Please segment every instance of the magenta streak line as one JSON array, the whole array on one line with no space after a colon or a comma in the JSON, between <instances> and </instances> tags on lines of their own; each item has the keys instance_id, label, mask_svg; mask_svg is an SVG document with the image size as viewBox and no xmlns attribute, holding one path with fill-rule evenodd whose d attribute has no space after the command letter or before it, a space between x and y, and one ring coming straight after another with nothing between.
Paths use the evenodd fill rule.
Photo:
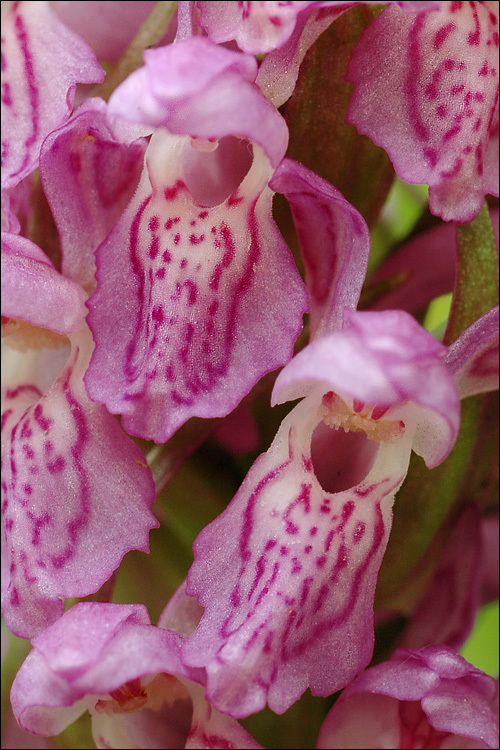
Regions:
<instances>
[{"instance_id":1,"label":"magenta streak line","mask_svg":"<svg viewBox=\"0 0 500 750\"><path fill-rule=\"evenodd\" d=\"M33 61L28 42L28 35L21 16L17 14L14 24L16 35L20 46L24 64L25 76L28 89L31 108L31 134L25 142L26 152L22 165L12 176L14 177L19 174L24 170L30 159L29 149L36 141L39 135L38 117L39 119L39 101L38 90L35 84L35 79Z\"/></svg>"}]
</instances>

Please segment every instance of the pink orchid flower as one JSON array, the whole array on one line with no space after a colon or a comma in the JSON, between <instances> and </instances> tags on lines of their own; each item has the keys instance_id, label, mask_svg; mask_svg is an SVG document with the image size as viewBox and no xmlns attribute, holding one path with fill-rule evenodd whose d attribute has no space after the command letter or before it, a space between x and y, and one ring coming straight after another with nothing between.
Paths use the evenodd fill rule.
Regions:
<instances>
[{"instance_id":1,"label":"pink orchid flower","mask_svg":"<svg viewBox=\"0 0 500 750\"><path fill-rule=\"evenodd\" d=\"M430 646L419 650L400 649L396 651L390 660L372 667L362 674L343 692L326 718L320 733L317 747L323 749L335 747L350 748L395 747L414 748L498 748L498 684L496 680L475 668L450 648L443 646Z\"/></svg>"},{"instance_id":2,"label":"pink orchid flower","mask_svg":"<svg viewBox=\"0 0 500 750\"><path fill-rule=\"evenodd\" d=\"M87 710L91 714L93 738L98 748L217 748L224 747L261 748L235 720L216 711L207 702L204 695L204 670L186 668L179 659L183 636L165 627L172 621L182 621L182 627L190 627L189 619L194 613L180 605L175 613L170 606L160 620L159 627L152 626L145 606L95 603L81 603L75 605L56 622L33 640L33 649L21 667L12 686L11 699L14 713L21 727L34 734L45 736L56 735Z\"/></svg>"}]
</instances>

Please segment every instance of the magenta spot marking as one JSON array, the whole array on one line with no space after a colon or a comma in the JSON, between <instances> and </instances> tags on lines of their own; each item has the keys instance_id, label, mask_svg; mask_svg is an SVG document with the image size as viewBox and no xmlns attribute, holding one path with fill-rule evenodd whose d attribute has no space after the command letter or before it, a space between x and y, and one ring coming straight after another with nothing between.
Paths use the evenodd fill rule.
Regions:
<instances>
[{"instance_id":1,"label":"magenta spot marking","mask_svg":"<svg viewBox=\"0 0 500 750\"><path fill-rule=\"evenodd\" d=\"M175 245L177 246L179 243L181 239L181 237L179 233L176 233L173 240Z\"/></svg>"},{"instance_id":2,"label":"magenta spot marking","mask_svg":"<svg viewBox=\"0 0 500 750\"><path fill-rule=\"evenodd\" d=\"M478 72L478 75L481 76L487 76L488 72L488 63L489 62L485 61L482 66Z\"/></svg>"},{"instance_id":3,"label":"magenta spot marking","mask_svg":"<svg viewBox=\"0 0 500 750\"><path fill-rule=\"evenodd\" d=\"M364 535L366 526L364 522L359 520L354 531L353 536L353 541L356 545L361 540Z\"/></svg>"},{"instance_id":4,"label":"magenta spot marking","mask_svg":"<svg viewBox=\"0 0 500 750\"><path fill-rule=\"evenodd\" d=\"M365 403L357 399L353 399L353 410L355 413L359 413L363 410L364 404Z\"/></svg>"},{"instance_id":5,"label":"magenta spot marking","mask_svg":"<svg viewBox=\"0 0 500 750\"><path fill-rule=\"evenodd\" d=\"M450 140L458 134L461 130L461 125L459 124L455 124L454 126L447 131L446 132L443 137L443 141L446 142Z\"/></svg>"},{"instance_id":6,"label":"magenta spot marking","mask_svg":"<svg viewBox=\"0 0 500 750\"><path fill-rule=\"evenodd\" d=\"M438 96L438 91L437 86L433 83L431 83L426 87L425 92L426 97L430 100L435 100Z\"/></svg>"},{"instance_id":7,"label":"magenta spot marking","mask_svg":"<svg viewBox=\"0 0 500 750\"><path fill-rule=\"evenodd\" d=\"M299 573L302 569L302 565L298 559L297 557L293 557L292 560L292 566L291 575Z\"/></svg>"},{"instance_id":8,"label":"magenta spot marking","mask_svg":"<svg viewBox=\"0 0 500 750\"><path fill-rule=\"evenodd\" d=\"M22 448L24 454L27 459L33 459L35 455L34 451L33 450L29 445L25 444L23 444Z\"/></svg>"},{"instance_id":9,"label":"magenta spot marking","mask_svg":"<svg viewBox=\"0 0 500 750\"><path fill-rule=\"evenodd\" d=\"M314 579L313 577L306 577L303 582L300 594L299 607L303 607L309 595L309 592Z\"/></svg>"},{"instance_id":10,"label":"magenta spot marking","mask_svg":"<svg viewBox=\"0 0 500 750\"><path fill-rule=\"evenodd\" d=\"M20 439L28 439L32 437L32 431L30 428L29 424L29 420L28 419L23 423L20 434Z\"/></svg>"},{"instance_id":11,"label":"magenta spot marking","mask_svg":"<svg viewBox=\"0 0 500 750\"><path fill-rule=\"evenodd\" d=\"M336 529L330 529L324 543L324 551L326 554L329 550L331 546L334 537L336 533Z\"/></svg>"},{"instance_id":12,"label":"magenta spot marking","mask_svg":"<svg viewBox=\"0 0 500 750\"><path fill-rule=\"evenodd\" d=\"M277 542L277 540L273 539L269 540L268 540L265 546L265 551L268 551L276 546Z\"/></svg>"},{"instance_id":13,"label":"magenta spot marking","mask_svg":"<svg viewBox=\"0 0 500 750\"><path fill-rule=\"evenodd\" d=\"M43 431L48 431L52 424L52 420L48 418L44 417L42 407L39 403L38 403L33 412L35 420Z\"/></svg>"},{"instance_id":14,"label":"magenta spot marking","mask_svg":"<svg viewBox=\"0 0 500 750\"><path fill-rule=\"evenodd\" d=\"M80 172L82 168L81 158L79 152L70 151L69 155L69 159L70 169L76 174Z\"/></svg>"},{"instance_id":15,"label":"magenta spot marking","mask_svg":"<svg viewBox=\"0 0 500 750\"><path fill-rule=\"evenodd\" d=\"M164 322L164 314L163 309L161 305L157 305L153 307L151 314L152 318L155 322L158 326Z\"/></svg>"},{"instance_id":16,"label":"magenta spot marking","mask_svg":"<svg viewBox=\"0 0 500 750\"><path fill-rule=\"evenodd\" d=\"M23 485L23 490L25 494L30 495L31 495L33 490L31 485L26 483L26 484Z\"/></svg>"},{"instance_id":17,"label":"magenta spot marking","mask_svg":"<svg viewBox=\"0 0 500 750\"><path fill-rule=\"evenodd\" d=\"M314 526L315 527L311 527L311 528L309 531L310 536L316 536L316 535L318 531L318 527Z\"/></svg>"},{"instance_id":18,"label":"magenta spot marking","mask_svg":"<svg viewBox=\"0 0 500 750\"><path fill-rule=\"evenodd\" d=\"M195 226L196 224L196 220L191 220L190 222L190 226Z\"/></svg>"},{"instance_id":19,"label":"magenta spot marking","mask_svg":"<svg viewBox=\"0 0 500 750\"><path fill-rule=\"evenodd\" d=\"M243 198L236 193L238 192L234 192L227 200L227 206L230 207L235 206L242 202Z\"/></svg>"},{"instance_id":20,"label":"magenta spot marking","mask_svg":"<svg viewBox=\"0 0 500 750\"><path fill-rule=\"evenodd\" d=\"M52 441L48 440L47 440L45 441L44 442L43 447L45 454L48 454L52 452L54 448Z\"/></svg>"},{"instance_id":21,"label":"magenta spot marking","mask_svg":"<svg viewBox=\"0 0 500 750\"><path fill-rule=\"evenodd\" d=\"M465 89L465 85L463 84L456 84L450 87L450 93L453 97L454 96L460 93Z\"/></svg>"},{"instance_id":22,"label":"magenta spot marking","mask_svg":"<svg viewBox=\"0 0 500 750\"><path fill-rule=\"evenodd\" d=\"M155 215L150 218L148 223L148 227L151 232L155 232L159 229L160 223L159 217Z\"/></svg>"},{"instance_id":23,"label":"magenta spot marking","mask_svg":"<svg viewBox=\"0 0 500 750\"><path fill-rule=\"evenodd\" d=\"M463 165L463 159L457 158L451 170L447 171L441 171L440 176L444 178L450 178L454 177L458 175Z\"/></svg>"},{"instance_id":24,"label":"magenta spot marking","mask_svg":"<svg viewBox=\"0 0 500 750\"><path fill-rule=\"evenodd\" d=\"M59 455L51 462L46 464L48 470L51 474L55 474L59 473L64 470L65 466L65 461L63 456Z\"/></svg>"},{"instance_id":25,"label":"magenta spot marking","mask_svg":"<svg viewBox=\"0 0 500 750\"><path fill-rule=\"evenodd\" d=\"M149 248L148 253L149 251L149 257L153 260L156 258L159 252L159 246L160 240L158 235L155 235L152 239Z\"/></svg>"},{"instance_id":26,"label":"magenta spot marking","mask_svg":"<svg viewBox=\"0 0 500 750\"><path fill-rule=\"evenodd\" d=\"M165 263L170 263L172 259L172 257L168 249L164 251L162 255L162 258Z\"/></svg>"},{"instance_id":27,"label":"magenta spot marking","mask_svg":"<svg viewBox=\"0 0 500 750\"><path fill-rule=\"evenodd\" d=\"M208 215L209 212L206 209L198 214L198 218L203 219L205 219Z\"/></svg>"},{"instance_id":28,"label":"magenta spot marking","mask_svg":"<svg viewBox=\"0 0 500 750\"><path fill-rule=\"evenodd\" d=\"M475 2L470 4L474 18L475 28L474 32L469 33L467 41L470 46L479 46L480 40L480 22Z\"/></svg>"},{"instance_id":29,"label":"magenta spot marking","mask_svg":"<svg viewBox=\"0 0 500 750\"><path fill-rule=\"evenodd\" d=\"M205 237L205 234L198 235L198 236L194 234L191 234L189 238L191 244L193 245L197 245L204 241Z\"/></svg>"},{"instance_id":30,"label":"magenta spot marking","mask_svg":"<svg viewBox=\"0 0 500 750\"><path fill-rule=\"evenodd\" d=\"M185 187L184 183L180 180L178 180L173 187L164 189L164 194L165 200L169 201L175 199L180 190L181 190Z\"/></svg>"},{"instance_id":31,"label":"magenta spot marking","mask_svg":"<svg viewBox=\"0 0 500 750\"><path fill-rule=\"evenodd\" d=\"M320 569L321 569L325 566L327 559L326 555L319 556L321 557L316 558L316 567Z\"/></svg>"},{"instance_id":32,"label":"magenta spot marking","mask_svg":"<svg viewBox=\"0 0 500 750\"><path fill-rule=\"evenodd\" d=\"M14 587L11 592L10 597L10 604L13 606L18 606L20 605L20 601L18 592L17 588Z\"/></svg>"},{"instance_id":33,"label":"magenta spot marking","mask_svg":"<svg viewBox=\"0 0 500 750\"><path fill-rule=\"evenodd\" d=\"M355 507L355 503L353 501L349 501L344 504L344 505L342 509L342 519L345 524L350 518L354 511Z\"/></svg>"},{"instance_id":34,"label":"magenta spot marking","mask_svg":"<svg viewBox=\"0 0 500 750\"><path fill-rule=\"evenodd\" d=\"M446 71L450 71L454 69L455 65L455 60L449 58L444 61L444 68Z\"/></svg>"},{"instance_id":35,"label":"magenta spot marking","mask_svg":"<svg viewBox=\"0 0 500 750\"><path fill-rule=\"evenodd\" d=\"M474 95L474 100L478 102L483 102L484 100L484 94L481 92L476 92Z\"/></svg>"},{"instance_id":36,"label":"magenta spot marking","mask_svg":"<svg viewBox=\"0 0 500 750\"><path fill-rule=\"evenodd\" d=\"M164 279L166 272L164 268L158 268L155 273L155 277L159 279Z\"/></svg>"},{"instance_id":37,"label":"magenta spot marking","mask_svg":"<svg viewBox=\"0 0 500 750\"><path fill-rule=\"evenodd\" d=\"M454 22L449 22L449 23L441 27L436 33L434 37L434 50L438 50L443 44L451 32L455 30L456 26Z\"/></svg>"},{"instance_id":38,"label":"magenta spot marking","mask_svg":"<svg viewBox=\"0 0 500 750\"><path fill-rule=\"evenodd\" d=\"M217 233L215 232L217 231L215 226L212 226L211 229L211 233L213 234Z\"/></svg>"},{"instance_id":39,"label":"magenta spot marking","mask_svg":"<svg viewBox=\"0 0 500 750\"><path fill-rule=\"evenodd\" d=\"M280 547L280 553L283 557L284 556L288 555L289 551L289 548L283 545L283 546Z\"/></svg>"},{"instance_id":40,"label":"magenta spot marking","mask_svg":"<svg viewBox=\"0 0 500 750\"><path fill-rule=\"evenodd\" d=\"M13 518L7 518L5 521L5 527L6 531L10 531L12 530L14 526L14 522Z\"/></svg>"}]
</instances>

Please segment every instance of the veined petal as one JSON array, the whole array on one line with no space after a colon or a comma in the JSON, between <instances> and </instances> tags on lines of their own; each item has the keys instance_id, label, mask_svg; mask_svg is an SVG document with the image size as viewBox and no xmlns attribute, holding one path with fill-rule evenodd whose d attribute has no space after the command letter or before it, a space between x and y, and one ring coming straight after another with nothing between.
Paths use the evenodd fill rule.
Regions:
<instances>
[{"instance_id":1,"label":"veined petal","mask_svg":"<svg viewBox=\"0 0 500 750\"><path fill-rule=\"evenodd\" d=\"M402 406L415 417L417 424L413 449L422 456L430 468L439 464L448 454L454 443L459 429L460 409L458 395L452 374L442 359L446 349L404 311L359 312L346 309L343 329L318 339L296 355L277 377L271 403L279 403L305 395L319 382L343 396L347 396L362 403L384 407Z\"/></svg>"},{"instance_id":2,"label":"veined petal","mask_svg":"<svg viewBox=\"0 0 500 750\"><path fill-rule=\"evenodd\" d=\"M33 379L19 379L17 385L6 388L2 398L2 492L2 552L7 575L2 577L2 607L5 621L10 630L21 637L31 637L60 616L63 606L62 597L84 596L96 591L110 576L129 549L148 550L148 532L158 524L148 507L155 497L153 480L142 451L126 436L116 421L102 406L89 401L82 380L92 345L87 331L74 335L74 347L63 370L46 392L40 390L45 384L35 374L50 371L54 357L52 350L34 352Z\"/></svg>"},{"instance_id":3,"label":"veined petal","mask_svg":"<svg viewBox=\"0 0 500 750\"><path fill-rule=\"evenodd\" d=\"M312 338L317 338L342 326L344 307L356 308L365 278L370 248L370 237L368 227L359 212L329 183L295 161L286 158L278 167L270 183L272 189L284 195L290 203L306 272L306 282L311 295L310 327Z\"/></svg>"},{"instance_id":4,"label":"veined petal","mask_svg":"<svg viewBox=\"0 0 500 750\"><path fill-rule=\"evenodd\" d=\"M370 661L373 644L373 601L376 579L389 534L393 498L407 471L412 435L411 429L394 443L369 443L366 435L346 434L323 425L323 391L319 387L293 410L283 423L270 449L256 461L229 507L199 535L194 545L195 561L188 575L187 593L198 596L205 611L198 627L183 648L183 659L192 666L204 666L207 671L207 697L218 709L238 718L261 710L267 702L272 710L282 714L309 687L314 695L329 695L348 683ZM319 442L327 458L321 470L311 444ZM315 468L323 478L320 485Z\"/></svg>"},{"instance_id":5,"label":"veined petal","mask_svg":"<svg viewBox=\"0 0 500 750\"><path fill-rule=\"evenodd\" d=\"M450 346L446 355L446 361L455 378L461 399L476 394L497 390L499 386L499 308L496 306L480 318L462 333L460 337Z\"/></svg>"},{"instance_id":6,"label":"veined petal","mask_svg":"<svg viewBox=\"0 0 500 750\"><path fill-rule=\"evenodd\" d=\"M136 188L142 171L146 144L144 140L136 141L135 126L125 123L131 131L127 139L124 132L117 138L107 117L106 105L102 100L94 99L86 102L64 126L50 134L43 144L40 157L41 179L59 231L62 251L62 273L88 289L92 288L95 274L95 250L108 234L126 207Z\"/></svg>"},{"instance_id":7,"label":"veined petal","mask_svg":"<svg viewBox=\"0 0 500 750\"><path fill-rule=\"evenodd\" d=\"M348 70L348 79L355 85L348 114L348 122L386 149L399 176L409 183L428 183L431 211L447 220L469 222L479 213L485 193L498 194L498 3L453 2L443 3L440 10L413 16L393 6L388 8L370 24L354 51Z\"/></svg>"},{"instance_id":8,"label":"veined petal","mask_svg":"<svg viewBox=\"0 0 500 750\"><path fill-rule=\"evenodd\" d=\"M135 71L114 92L109 103L110 112L121 115L125 119L158 127L164 126L174 133L207 139L214 139L234 135L249 139L263 148L275 168L285 154L288 141L288 131L284 119L253 82L257 73L256 61L253 57L225 49L201 37L192 37L161 48L146 50L144 54L145 66Z\"/></svg>"},{"instance_id":9,"label":"veined petal","mask_svg":"<svg viewBox=\"0 0 500 750\"><path fill-rule=\"evenodd\" d=\"M59 333L70 333L81 329L84 325L87 312L85 302L87 295L80 286L57 271L50 260L40 248L29 240L19 235L2 232L1 245L1 307L3 316L25 320L35 326L43 327Z\"/></svg>"},{"instance_id":10,"label":"veined petal","mask_svg":"<svg viewBox=\"0 0 500 750\"><path fill-rule=\"evenodd\" d=\"M69 116L73 103L76 84L102 82L105 73L98 64L93 52L83 40L62 24L50 8L48 2L15 2L9 3L2 21L2 187L12 187L37 167L41 142L51 131L63 123Z\"/></svg>"},{"instance_id":11,"label":"veined petal","mask_svg":"<svg viewBox=\"0 0 500 750\"><path fill-rule=\"evenodd\" d=\"M146 157L146 167L139 188L120 221L97 252L97 290L89 301L89 323L97 344L85 379L91 398L106 404L110 411L122 414L124 427L133 434L163 442L191 416L210 417L227 415L262 375L288 361L306 309L306 292L289 252L271 217L272 194L267 184L272 172L269 161L256 145L250 169L239 186L240 174L233 164L239 160L243 169L247 168L249 156L246 143L222 141L215 152L203 153L186 137L176 137L161 129L153 135ZM222 172L224 183L219 182L218 149L231 168Z\"/></svg>"}]
</instances>

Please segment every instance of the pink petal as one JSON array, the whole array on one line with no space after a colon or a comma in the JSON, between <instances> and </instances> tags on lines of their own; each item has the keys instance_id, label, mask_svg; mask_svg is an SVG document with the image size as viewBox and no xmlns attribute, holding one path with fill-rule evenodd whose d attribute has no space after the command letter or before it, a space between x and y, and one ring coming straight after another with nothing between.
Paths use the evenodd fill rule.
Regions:
<instances>
[{"instance_id":1,"label":"pink petal","mask_svg":"<svg viewBox=\"0 0 500 750\"><path fill-rule=\"evenodd\" d=\"M460 410L457 390L451 374L441 357L446 349L426 331L409 315L402 311L362 312L346 309L344 328L314 341L303 350L285 367L276 380L272 398L273 405L302 396L318 383L323 383L324 390L331 389L343 397L348 396L363 403L385 407L405 405L405 416L401 416L407 427L415 418L416 428L413 449L422 456L430 468L439 464L448 454L455 442L460 420Z\"/></svg>"},{"instance_id":2,"label":"pink petal","mask_svg":"<svg viewBox=\"0 0 500 750\"><path fill-rule=\"evenodd\" d=\"M348 122L386 149L399 176L409 183L428 183L431 211L447 220L469 222L479 213L485 193L498 194L498 4L464 3L442 3L441 10L413 16L391 6L375 19L364 33L352 56L347 77L355 86L348 114Z\"/></svg>"},{"instance_id":3,"label":"pink petal","mask_svg":"<svg viewBox=\"0 0 500 750\"><path fill-rule=\"evenodd\" d=\"M497 306L484 315L463 332L459 338L449 347L446 359L448 365L453 373L461 398L476 394L497 390L499 385L499 310Z\"/></svg>"},{"instance_id":4,"label":"pink petal","mask_svg":"<svg viewBox=\"0 0 500 750\"><path fill-rule=\"evenodd\" d=\"M129 143L136 138L133 132L128 142L116 137L106 115L106 104L101 100L95 99L86 102L66 125L49 135L43 145L40 157L40 167L42 182L58 228L62 247L62 271L66 276L75 280L88 289L92 287L95 273L94 251L111 230L125 208L137 187L143 167L145 144L143 140Z\"/></svg>"},{"instance_id":5,"label":"pink petal","mask_svg":"<svg viewBox=\"0 0 500 750\"><path fill-rule=\"evenodd\" d=\"M87 296L82 288L71 280L66 278L55 269L52 263L39 247L22 236L2 232L2 248L1 265L2 315L27 321L35 326L43 327L61 333L70 333L81 329L84 325L86 313L85 302Z\"/></svg>"},{"instance_id":6,"label":"pink petal","mask_svg":"<svg viewBox=\"0 0 500 750\"><path fill-rule=\"evenodd\" d=\"M157 127L164 126L174 133L208 139L214 139L229 135L235 135L251 140L262 147L275 167L284 156L288 141L288 132L284 119L253 82L257 72L256 61L252 57L220 47L201 37L192 37L161 48L146 50L144 54L145 66L135 71L113 94L109 103L110 111L126 119Z\"/></svg>"},{"instance_id":7,"label":"pink petal","mask_svg":"<svg viewBox=\"0 0 500 750\"><path fill-rule=\"evenodd\" d=\"M344 307L356 308L365 278L370 248L370 237L368 227L359 212L329 183L316 175L300 164L285 158L278 168L270 183L271 188L284 195L291 205L293 218L299 241L306 272L306 282L311 295L310 325L312 338L317 338L342 326Z\"/></svg>"},{"instance_id":8,"label":"pink petal","mask_svg":"<svg viewBox=\"0 0 500 750\"><path fill-rule=\"evenodd\" d=\"M153 480L142 451L126 436L116 421L102 406L89 401L81 379L90 355L91 343L88 334L77 334L75 344L65 368L44 394L40 389L42 379L35 374L51 372L53 351L41 349L35 359L32 380L19 378L17 386L6 388L2 408L3 516L3 552L8 575L3 577L2 607L5 620L10 630L21 637L31 637L60 616L63 606L62 597L83 596L95 592L110 576L129 549L148 550L148 532L158 524L148 507L155 497Z\"/></svg>"},{"instance_id":9,"label":"pink petal","mask_svg":"<svg viewBox=\"0 0 500 750\"><path fill-rule=\"evenodd\" d=\"M297 15L303 10L316 5L325 5L325 3L305 2L263 2L259 1L250 3L226 2L196 3L200 13L199 24L207 33L211 40L217 43L225 42L235 39L238 45L244 52L252 54L265 53L282 46L289 38L295 26Z\"/></svg>"},{"instance_id":10,"label":"pink petal","mask_svg":"<svg viewBox=\"0 0 500 750\"><path fill-rule=\"evenodd\" d=\"M284 421L269 451L258 458L229 507L199 535L194 545L195 561L189 572L187 592L198 597L205 611L198 627L183 647L183 660L193 666L204 666L207 671L207 697L216 708L237 718L261 710L267 702L272 710L280 714L296 701L309 685L314 695L329 695L344 686L370 661L373 644L373 601L376 579L390 529L392 502L408 468L411 438L406 436L396 444L370 442L365 435L347 435L322 425L322 392L320 388L298 405ZM327 466L320 467L313 450L318 439L330 458Z\"/></svg>"},{"instance_id":11,"label":"pink petal","mask_svg":"<svg viewBox=\"0 0 500 750\"><path fill-rule=\"evenodd\" d=\"M37 167L41 143L46 135L65 121L68 117L72 108L76 84L101 82L105 74L97 63L94 53L79 37L62 24L46 2L28 3L9 3L2 22L2 187L12 187Z\"/></svg>"},{"instance_id":12,"label":"pink petal","mask_svg":"<svg viewBox=\"0 0 500 750\"><path fill-rule=\"evenodd\" d=\"M288 360L306 308L306 294L290 254L271 217L271 193L267 186L272 170L264 154L255 145L253 163L240 185L236 187L250 158L245 144L223 140L215 152L202 153L185 138L173 136L162 130L154 134L147 152L146 166L140 186L121 220L97 252L97 291L89 301L89 323L97 345L85 381L92 398L106 404L110 411L122 414L124 427L130 432L162 443L191 416L212 417L229 414L260 377ZM222 163L230 168L221 171L217 161L220 148Z\"/></svg>"},{"instance_id":13,"label":"pink petal","mask_svg":"<svg viewBox=\"0 0 500 750\"><path fill-rule=\"evenodd\" d=\"M416 650L399 649L389 660L367 670L344 691L328 715L320 732L318 747L372 747L373 740L367 745L365 729L373 721L377 745L383 747L415 747L425 742L429 747L470 748L498 747L498 724L496 704L498 697L498 687L496 681L471 665L448 647L436 646ZM359 744L344 744L350 737Z\"/></svg>"}]
</instances>

